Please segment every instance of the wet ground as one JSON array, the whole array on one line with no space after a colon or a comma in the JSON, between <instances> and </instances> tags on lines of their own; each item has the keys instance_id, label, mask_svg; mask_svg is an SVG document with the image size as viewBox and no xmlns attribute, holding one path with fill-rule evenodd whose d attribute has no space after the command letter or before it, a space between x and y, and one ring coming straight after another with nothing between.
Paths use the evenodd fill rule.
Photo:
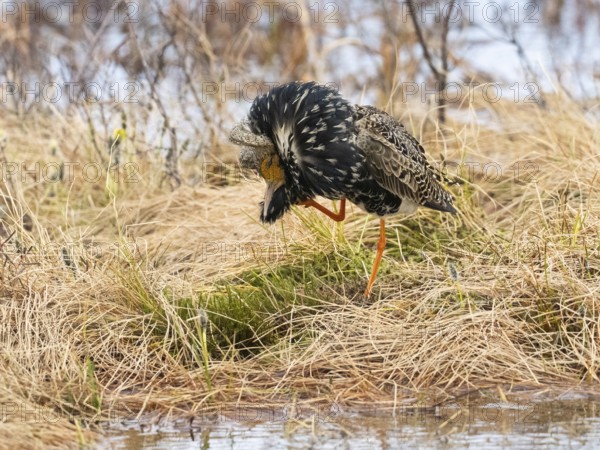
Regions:
<instances>
[{"instance_id":1,"label":"wet ground","mask_svg":"<svg viewBox=\"0 0 600 450\"><path fill-rule=\"evenodd\" d=\"M394 415L391 408L354 411L344 410L337 405L323 405L316 410L308 408L260 408L252 406L197 417L192 421L172 421L168 423L132 422L111 423L101 447L116 449L300 449L308 448L321 449L446 449L450 448L533 449L559 448L586 449L600 448L600 399L588 395L568 393L550 397L542 394L503 401L490 401L480 397L476 399L462 399L436 406L421 407L414 401L398 407Z\"/></svg>"}]
</instances>

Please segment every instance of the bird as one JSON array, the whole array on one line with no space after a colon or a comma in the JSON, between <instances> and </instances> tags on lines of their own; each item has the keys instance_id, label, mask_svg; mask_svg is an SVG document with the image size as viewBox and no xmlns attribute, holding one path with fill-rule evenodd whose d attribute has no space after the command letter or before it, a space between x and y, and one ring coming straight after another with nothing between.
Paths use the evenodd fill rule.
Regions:
<instances>
[{"instance_id":1,"label":"bird","mask_svg":"<svg viewBox=\"0 0 600 450\"><path fill-rule=\"evenodd\" d=\"M443 212L456 214L452 196L443 185L448 179L428 162L424 148L397 119L376 107L349 103L332 85L297 81L276 86L255 98L246 117L232 128L228 138L233 144L242 146L239 158L241 167L254 170L267 182L264 197L260 205L260 221L273 224L295 205L316 208L335 221L345 220L346 201L351 202L366 212L377 215L381 221L376 253L364 296L369 299L386 244L385 217L396 213L411 214L420 206ZM330 210L315 200L317 196L339 201L338 213Z\"/></svg>"}]
</instances>

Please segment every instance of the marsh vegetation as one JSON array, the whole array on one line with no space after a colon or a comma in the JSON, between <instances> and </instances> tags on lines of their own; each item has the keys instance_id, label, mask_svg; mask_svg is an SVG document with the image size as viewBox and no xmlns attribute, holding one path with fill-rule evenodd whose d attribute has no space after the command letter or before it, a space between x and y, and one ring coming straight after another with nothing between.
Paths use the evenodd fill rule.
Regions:
<instances>
[{"instance_id":1,"label":"marsh vegetation","mask_svg":"<svg viewBox=\"0 0 600 450\"><path fill-rule=\"evenodd\" d=\"M35 15L10 15L0 39L0 63L4 97L0 122L3 190L0 290L0 391L2 447L25 442L31 448L94 443L106 421L146 417L189 417L243 405L286 405L396 408L401 402L417 398L420 406L491 386L504 401L515 388L577 386L596 391L599 382L600 200L598 189L600 134L596 69L581 58L575 71L582 82L561 80L562 60L540 77L513 30L535 26L521 21L500 28L523 68L522 80L539 86L529 101L515 101L514 90L493 102L479 93L496 78L493 66L485 73L464 56L473 43L462 33L474 24L450 21L445 39L433 20L419 23L434 66L459 75L467 89L452 103L410 94L414 82L438 89L410 20L403 22L403 2L372 2L359 16L350 5L335 3L336 22L330 23L302 3L304 20L291 21L276 8L273 21L237 21L210 15L195 1L139 4L133 17L126 3L96 2L104 20L85 20L78 5L67 23L34 22ZM345 222L337 224L315 211L297 208L274 227L258 223L258 204L264 188L256 176L238 168L236 149L225 140L231 125L249 109L244 92L292 79L312 79L337 83L346 97L378 104L403 121L436 163L459 182L451 187L459 213L455 218L429 211L389 218L388 245L371 300L362 299L377 238L378 220L352 207ZM539 2L539 20L552 44L578 25L584 35L598 11L594 1L567 10L558 2ZM370 67L364 71L350 63L344 77L338 65L348 51ZM61 79L60 101L48 102L43 88ZM365 37L373 22L381 24L386 33ZM25 93L24 85L40 82L39 97ZM87 90L95 82L103 95L93 100ZM63 82L77 83L69 100ZM131 92L137 101L124 101Z\"/></svg>"}]
</instances>

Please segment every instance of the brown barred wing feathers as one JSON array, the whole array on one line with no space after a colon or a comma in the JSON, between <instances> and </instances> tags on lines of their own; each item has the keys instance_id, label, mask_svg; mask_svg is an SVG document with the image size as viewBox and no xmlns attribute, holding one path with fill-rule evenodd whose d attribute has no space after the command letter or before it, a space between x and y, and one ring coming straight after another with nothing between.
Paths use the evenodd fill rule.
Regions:
<instances>
[{"instance_id":1,"label":"brown barred wing feathers","mask_svg":"<svg viewBox=\"0 0 600 450\"><path fill-rule=\"evenodd\" d=\"M439 182L444 178L428 162L423 148L415 138L408 133L402 124L386 113L371 106L355 106L356 145L365 154L368 167L374 179L384 188L404 199L407 204L403 209L408 212L420 205L441 211L455 213L455 209L452 205L452 197Z\"/></svg>"}]
</instances>

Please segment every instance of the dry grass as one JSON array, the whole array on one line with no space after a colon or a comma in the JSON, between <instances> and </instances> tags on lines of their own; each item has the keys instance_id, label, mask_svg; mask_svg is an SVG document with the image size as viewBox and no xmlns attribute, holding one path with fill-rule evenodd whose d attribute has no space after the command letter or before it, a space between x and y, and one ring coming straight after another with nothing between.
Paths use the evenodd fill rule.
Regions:
<instances>
[{"instance_id":1,"label":"dry grass","mask_svg":"<svg viewBox=\"0 0 600 450\"><path fill-rule=\"evenodd\" d=\"M162 415L189 415L234 405L335 402L348 406L380 404L389 408L432 389L448 395L488 386L522 386L587 383L597 388L600 361L599 334L600 247L598 239L600 198L594 187L599 170L600 126L583 107L557 95L545 107L501 102L488 107L494 126L454 123L442 134L425 129L421 138L432 156L443 154L448 162L497 162L504 174L491 180L476 169L454 192L460 214L455 218L429 211L390 219L388 248L372 300L361 299L377 236L375 220L354 208L345 224L338 225L312 211L297 209L276 226L266 227L256 221L262 185L255 180L188 186L173 191L160 184L160 163L131 151L129 158L140 168L136 184L104 177L93 184L79 176L54 182L13 177L5 183L7 227L15 233L4 238L0 308L2 432L16 439L0 443L3 448L32 437L30 447L83 443L94 439L96 422L156 411ZM35 125L6 120L0 125L7 137L4 151L8 161L93 161L97 160L84 124L81 133L67 133L56 117L37 117ZM18 223L24 212L33 218L33 230L27 233ZM526 162L536 169L516 174L509 167ZM60 142L60 152L51 152L52 140ZM189 167L189 180L197 168Z\"/></svg>"}]
</instances>

